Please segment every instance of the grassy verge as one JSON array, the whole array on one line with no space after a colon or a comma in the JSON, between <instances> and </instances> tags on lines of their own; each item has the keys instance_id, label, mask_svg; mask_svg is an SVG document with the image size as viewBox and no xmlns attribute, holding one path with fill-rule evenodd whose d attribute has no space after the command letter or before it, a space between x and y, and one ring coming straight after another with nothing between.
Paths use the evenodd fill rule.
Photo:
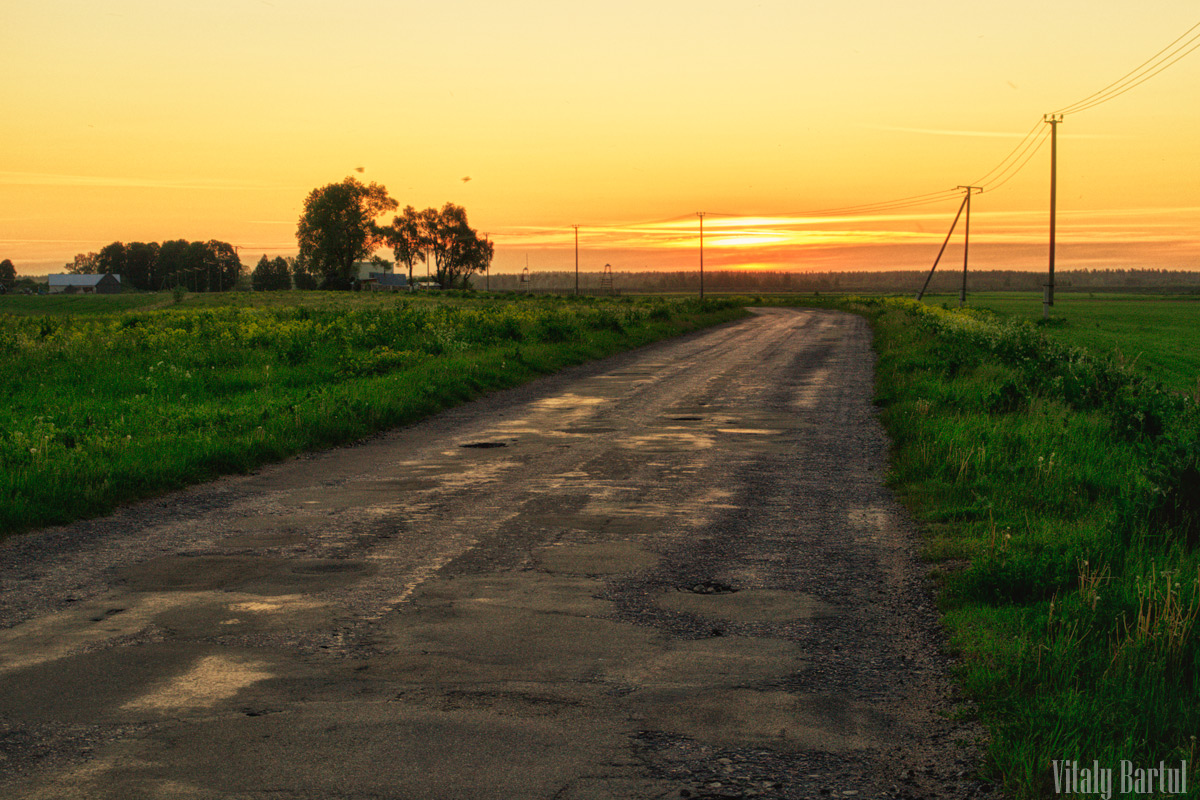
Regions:
<instances>
[{"instance_id":1,"label":"grassy verge","mask_svg":"<svg viewBox=\"0 0 1200 800\"><path fill-rule=\"evenodd\" d=\"M1200 730L1200 643L1196 626L1200 600L1200 411L1194 398L1165 387L1125 363L1064 344L1030 323L981 312L946 311L905 300L848 300L825 303L863 313L873 321L878 353L878 403L894 443L891 482L927 531L927 555L939 564L942 608L954 644L964 655L961 677L992 736L985 775L1017 798L1053 795L1051 761L1065 759L1117 769L1123 759L1141 768L1187 759L1195 788L1196 735Z\"/></svg>"},{"instance_id":2,"label":"grassy verge","mask_svg":"<svg viewBox=\"0 0 1200 800\"><path fill-rule=\"evenodd\" d=\"M311 294L296 304L268 298L254 302L239 298L147 310L112 311L110 306L75 306L76 314L0 315L0 391L8 402L0 410L0 535L103 513L122 503L309 450L352 441L376 431L417 420L448 406L571 365L745 314L737 301L523 298L447 298L432 300Z\"/></svg>"},{"instance_id":3,"label":"grassy verge","mask_svg":"<svg viewBox=\"0 0 1200 800\"><path fill-rule=\"evenodd\" d=\"M1164 384L1175 391L1197 394L1200 386L1200 296L1090 295L1083 293L1059 293L1051 322L1041 327L1049 338L1082 347L1099 356L1108 357ZM993 311L1002 317L1029 321L1041 325L1041 297L1028 293L980 293L971 297L970 306ZM957 307L957 298L940 297L933 300L934 304L944 302Z\"/></svg>"}]
</instances>

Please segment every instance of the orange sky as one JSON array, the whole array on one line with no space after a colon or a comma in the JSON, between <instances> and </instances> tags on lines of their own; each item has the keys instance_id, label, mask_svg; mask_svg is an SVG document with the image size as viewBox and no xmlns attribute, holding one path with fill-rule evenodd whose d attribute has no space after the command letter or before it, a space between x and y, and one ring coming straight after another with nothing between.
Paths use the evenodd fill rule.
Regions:
<instances>
[{"instance_id":1,"label":"orange sky","mask_svg":"<svg viewBox=\"0 0 1200 800\"><path fill-rule=\"evenodd\" d=\"M443 2L208 0L201 2L7 0L1 19L0 250L25 275L55 271L72 256L115 240L222 239L240 246L243 260L295 251L295 223L308 190L355 173L383 184L402 205L463 204L473 224L497 241L497 270L570 268L574 264L572 224L579 224L583 270L696 267L698 211L705 211L705 267L809 269L925 267L932 261L958 206L957 199L887 212L811 217L810 212L937 192L975 181L1004 159L1043 114L1084 98L1134 69L1200 20L1195 3L1171 0L1142 5L1114 0L897 3L887 0L731 3L614 0L599 6L544 2ZM1104 105L1069 116L1059 130L1059 266L1200 267L1198 53ZM979 267L1041 268L1046 261L1048 146L1001 187L997 180L972 202L972 261Z\"/></svg>"}]
</instances>

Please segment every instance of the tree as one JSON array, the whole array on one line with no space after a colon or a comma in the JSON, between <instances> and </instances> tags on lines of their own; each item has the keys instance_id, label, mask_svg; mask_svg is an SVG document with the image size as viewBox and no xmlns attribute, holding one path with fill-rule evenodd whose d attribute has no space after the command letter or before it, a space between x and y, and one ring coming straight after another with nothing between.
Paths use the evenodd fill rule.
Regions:
<instances>
[{"instance_id":1,"label":"tree","mask_svg":"<svg viewBox=\"0 0 1200 800\"><path fill-rule=\"evenodd\" d=\"M102 274L107 273L124 276L126 272L126 248L122 242L116 241L102 248L97 255L96 264L96 273Z\"/></svg>"},{"instance_id":2,"label":"tree","mask_svg":"<svg viewBox=\"0 0 1200 800\"><path fill-rule=\"evenodd\" d=\"M297 230L300 253L313 270L322 275L324 288L349 289L354 280L354 263L371 255L384 239L383 229L374 223L377 217L396 208L398 204L387 193L386 188L373 182L366 185L348 176L344 181L315 189L307 196Z\"/></svg>"},{"instance_id":3,"label":"tree","mask_svg":"<svg viewBox=\"0 0 1200 800\"><path fill-rule=\"evenodd\" d=\"M413 283L413 267L418 260L424 262L426 257L418 212L411 205L404 208L401 215L394 217L391 225L384 229L384 237L388 245L392 247L397 265L403 264L407 269L409 285Z\"/></svg>"},{"instance_id":4,"label":"tree","mask_svg":"<svg viewBox=\"0 0 1200 800\"><path fill-rule=\"evenodd\" d=\"M79 254L75 255L72 262L66 265L68 272L72 274L97 274L98 253L93 252L85 254Z\"/></svg>"},{"instance_id":5,"label":"tree","mask_svg":"<svg viewBox=\"0 0 1200 800\"><path fill-rule=\"evenodd\" d=\"M437 281L444 290L458 286L467 287L469 274L484 270L491 261L494 251L493 245L481 237L469 226L465 208L447 202L440 211L430 208L417 214L421 242L426 250L433 259Z\"/></svg>"},{"instance_id":6,"label":"tree","mask_svg":"<svg viewBox=\"0 0 1200 800\"><path fill-rule=\"evenodd\" d=\"M12 261L7 258L0 262L0 286L5 290L11 289L16 281L16 272L15 267Z\"/></svg>"},{"instance_id":7,"label":"tree","mask_svg":"<svg viewBox=\"0 0 1200 800\"><path fill-rule=\"evenodd\" d=\"M310 267L307 259L302 256L298 256L289 259L294 287L298 290L307 291L317 290L320 283L320 278Z\"/></svg>"},{"instance_id":8,"label":"tree","mask_svg":"<svg viewBox=\"0 0 1200 800\"><path fill-rule=\"evenodd\" d=\"M122 275L122 284L144 291L152 291L159 288L156 281L158 266L158 259L160 247L157 243L147 243L136 242L128 244L125 248L125 271Z\"/></svg>"},{"instance_id":9,"label":"tree","mask_svg":"<svg viewBox=\"0 0 1200 800\"><path fill-rule=\"evenodd\" d=\"M159 285L154 288L159 289L183 285L187 285L187 279L186 271L189 267L189 243L186 239L164 241L159 249L158 260Z\"/></svg>"},{"instance_id":10,"label":"tree","mask_svg":"<svg viewBox=\"0 0 1200 800\"><path fill-rule=\"evenodd\" d=\"M262 291L285 290L291 288L291 278L287 262L281 258L269 259L264 253L251 275L252 285L255 291Z\"/></svg>"},{"instance_id":11,"label":"tree","mask_svg":"<svg viewBox=\"0 0 1200 800\"><path fill-rule=\"evenodd\" d=\"M243 266L234 246L226 242L211 240L202 244L205 287L206 291L227 291L233 289L243 270Z\"/></svg>"},{"instance_id":12,"label":"tree","mask_svg":"<svg viewBox=\"0 0 1200 800\"><path fill-rule=\"evenodd\" d=\"M280 256L278 256L271 260L273 271L277 276L279 290L288 290L292 289L291 267L287 260Z\"/></svg>"}]
</instances>

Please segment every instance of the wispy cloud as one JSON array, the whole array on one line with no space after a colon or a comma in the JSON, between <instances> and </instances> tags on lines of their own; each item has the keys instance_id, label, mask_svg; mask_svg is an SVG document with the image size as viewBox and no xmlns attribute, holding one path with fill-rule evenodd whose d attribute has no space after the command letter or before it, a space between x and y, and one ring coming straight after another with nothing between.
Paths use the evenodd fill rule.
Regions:
<instances>
[{"instance_id":1,"label":"wispy cloud","mask_svg":"<svg viewBox=\"0 0 1200 800\"><path fill-rule=\"evenodd\" d=\"M94 187L109 188L144 188L186 190L259 190L285 188L280 186L250 181L237 181L197 178L157 179L133 177L94 176L33 172L0 171L0 185L23 186Z\"/></svg>"}]
</instances>

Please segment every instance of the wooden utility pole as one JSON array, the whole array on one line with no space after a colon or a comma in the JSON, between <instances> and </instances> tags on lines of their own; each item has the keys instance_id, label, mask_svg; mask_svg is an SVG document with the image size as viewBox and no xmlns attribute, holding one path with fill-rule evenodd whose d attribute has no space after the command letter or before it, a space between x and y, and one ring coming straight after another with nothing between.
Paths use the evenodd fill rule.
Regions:
<instances>
[{"instance_id":1,"label":"wooden utility pole","mask_svg":"<svg viewBox=\"0 0 1200 800\"><path fill-rule=\"evenodd\" d=\"M696 212L700 220L700 289L699 296L702 301L704 297L703 246L703 219L706 212Z\"/></svg>"},{"instance_id":2,"label":"wooden utility pole","mask_svg":"<svg viewBox=\"0 0 1200 800\"><path fill-rule=\"evenodd\" d=\"M1044 122L1051 125L1051 166L1049 259L1048 282L1045 295L1045 304L1051 308L1054 304L1056 240L1056 169L1057 143L1057 125L1063 121L1063 114L1049 114L1044 116Z\"/></svg>"},{"instance_id":3,"label":"wooden utility pole","mask_svg":"<svg viewBox=\"0 0 1200 800\"><path fill-rule=\"evenodd\" d=\"M575 236L575 295L578 296L580 291L579 282L579 255L578 234L579 224L573 225Z\"/></svg>"},{"instance_id":4,"label":"wooden utility pole","mask_svg":"<svg viewBox=\"0 0 1200 800\"><path fill-rule=\"evenodd\" d=\"M968 186L959 186L955 188L966 190L965 207L966 211L965 222L964 257L962 284L960 292L960 299L959 308L964 307L966 302L967 280L969 248L970 214L971 205L970 200L972 194L982 192L982 187Z\"/></svg>"},{"instance_id":5,"label":"wooden utility pole","mask_svg":"<svg viewBox=\"0 0 1200 800\"><path fill-rule=\"evenodd\" d=\"M939 262L943 254L957 224L969 199L969 192L961 204L938 254L928 275L922 288L916 297L917 301L921 301Z\"/></svg>"}]
</instances>

